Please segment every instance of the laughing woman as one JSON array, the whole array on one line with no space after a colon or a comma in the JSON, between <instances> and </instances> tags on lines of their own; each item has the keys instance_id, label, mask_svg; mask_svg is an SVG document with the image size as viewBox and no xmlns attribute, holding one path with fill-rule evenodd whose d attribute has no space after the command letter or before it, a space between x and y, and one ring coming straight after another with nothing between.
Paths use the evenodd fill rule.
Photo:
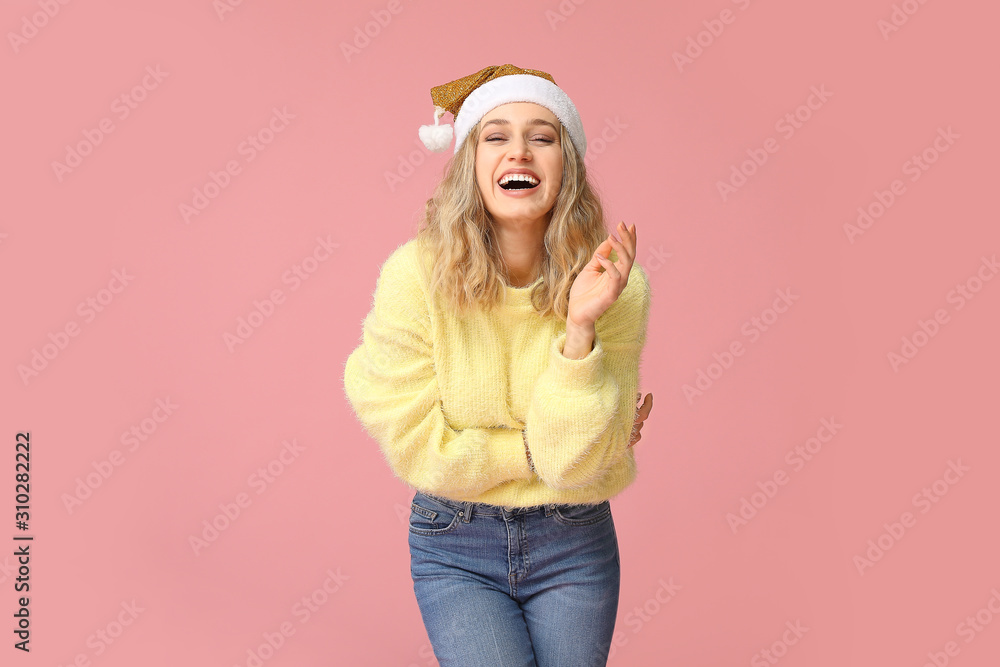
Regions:
<instances>
[{"instance_id":1,"label":"laughing woman","mask_svg":"<svg viewBox=\"0 0 1000 667\"><path fill-rule=\"evenodd\" d=\"M375 439L394 474L414 491L409 522L409 544L415 596L435 654L442 667L606 665L619 600L620 558L609 500L636 480L633 446L652 407L650 394L638 409L639 364L650 310L650 288L646 272L636 263L637 231L622 224L608 235L600 200L588 182L584 161L586 138L574 104L548 73L503 64L432 89L435 125L421 127L421 137L430 150L445 150L453 129L437 121L446 110L454 115L455 153L414 237L395 249L382 266L360 342L343 367L346 396L366 431Z\"/></svg>"}]
</instances>

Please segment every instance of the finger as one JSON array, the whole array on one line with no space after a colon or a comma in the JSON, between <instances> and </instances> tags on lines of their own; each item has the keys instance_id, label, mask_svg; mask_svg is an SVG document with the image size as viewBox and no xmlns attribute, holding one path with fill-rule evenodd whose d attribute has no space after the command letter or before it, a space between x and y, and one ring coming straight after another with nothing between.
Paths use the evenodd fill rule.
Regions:
<instances>
[{"instance_id":1,"label":"finger","mask_svg":"<svg viewBox=\"0 0 1000 667\"><path fill-rule=\"evenodd\" d=\"M634 234L634 224L631 231L623 221L619 223L618 229L622 242L628 249L630 256L634 259L636 255L636 240Z\"/></svg>"},{"instance_id":2,"label":"finger","mask_svg":"<svg viewBox=\"0 0 1000 667\"><path fill-rule=\"evenodd\" d=\"M595 258L616 281L621 280L621 274L617 266L606 257L596 254Z\"/></svg>"},{"instance_id":3,"label":"finger","mask_svg":"<svg viewBox=\"0 0 1000 667\"><path fill-rule=\"evenodd\" d=\"M617 260L614 265L618 268L620 274L626 276L626 284L627 278L630 275L632 266L634 262L634 255L630 254L629 250L625 248L621 241L615 240L611 241L617 253ZM624 283L622 287L624 288Z\"/></svg>"},{"instance_id":4,"label":"finger","mask_svg":"<svg viewBox=\"0 0 1000 667\"><path fill-rule=\"evenodd\" d=\"M619 261L623 261L630 266L634 259L634 253L627 248L622 241L620 241L612 236L610 235L609 240L613 246L617 251ZM619 230L623 238L627 238L627 234L621 230Z\"/></svg>"},{"instance_id":5,"label":"finger","mask_svg":"<svg viewBox=\"0 0 1000 667\"><path fill-rule=\"evenodd\" d=\"M639 412L643 417L643 419L647 418L651 412L652 406L651 395L647 395L646 398L640 407Z\"/></svg>"},{"instance_id":6,"label":"finger","mask_svg":"<svg viewBox=\"0 0 1000 667\"><path fill-rule=\"evenodd\" d=\"M636 255L637 241L635 233L635 224L630 229L623 221L619 227L619 235L622 242L629 250L630 255L635 259Z\"/></svg>"},{"instance_id":7,"label":"finger","mask_svg":"<svg viewBox=\"0 0 1000 667\"><path fill-rule=\"evenodd\" d=\"M610 242L610 237L599 245L595 252L602 255L606 257L609 256L610 252L613 247Z\"/></svg>"}]
</instances>

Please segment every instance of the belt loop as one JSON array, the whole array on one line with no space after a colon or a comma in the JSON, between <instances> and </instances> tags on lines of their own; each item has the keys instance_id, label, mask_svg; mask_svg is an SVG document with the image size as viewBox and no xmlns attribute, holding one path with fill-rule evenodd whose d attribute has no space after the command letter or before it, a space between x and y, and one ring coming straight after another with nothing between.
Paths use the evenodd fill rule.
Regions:
<instances>
[{"instance_id":1,"label":"belt loop","mask_svg":"<svg viewBox=\"0 0 1000 667\"><path fill-rule=\"evenodd\" d=\"M473 503L468 501L464 503L464 508L463 521L468 524L471 520L473 511Z\"/></svg>"},{"instance_id":2,"label":"belt loop","mask_svg":"<svg viewBox=\"0 0 1000 667\"><path fill-rule=\"evenodd\" d=\"M545 507L545 516L548 517L552 515L554 510L554 504L547 504L543 507Z\"/></svg>"}]
</instances>

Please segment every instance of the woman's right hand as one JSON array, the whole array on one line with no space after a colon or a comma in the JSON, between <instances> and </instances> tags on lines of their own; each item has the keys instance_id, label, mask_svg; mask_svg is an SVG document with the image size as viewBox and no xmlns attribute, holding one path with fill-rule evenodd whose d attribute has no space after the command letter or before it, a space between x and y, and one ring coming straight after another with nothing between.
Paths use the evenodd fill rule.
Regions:
<instances>
[{"instance_id":1,"label":"woman's right hand","mask_svg":"<svg viewBox=\"0 0 1000 667\"><path fill-rule=\"evenodd\" d=\"M646 398L641 405L636 417L632 432L631 440L629 447L635 445L641 438L641 430L644 420L648 418L652 408L652 393L646 395ZM637 395L637 403L641 397L641 391Z\"/></svg>"}]
</instances>

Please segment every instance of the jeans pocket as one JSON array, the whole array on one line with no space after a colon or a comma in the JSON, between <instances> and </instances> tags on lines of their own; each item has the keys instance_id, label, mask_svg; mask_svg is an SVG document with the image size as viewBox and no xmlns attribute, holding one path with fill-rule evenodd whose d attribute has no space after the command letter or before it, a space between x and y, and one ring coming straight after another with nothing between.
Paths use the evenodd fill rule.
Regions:
<instances>
[{"instance_id":1,"label":"jeans pocket","mask_svg":"<svg viewBox=\"0 0 1000 667\"><path fill-rule=\"evenodd\" d=\"M459 524L464 514L464 511L421 494L415 497L411 504L411 513L409 519L409 531L414 534L425 536L440 535L454 530Z\"/></svg>"},{"instance_id":2,"label":"jeans pocket","mask_svg":"<svg viewBox=\"0 0 1000 667\"><path fill-rule=\"evenodd\" d=\"M558 522L567 525L577 526L592 525L606 520L611 517L611 509L609 499L600 503L584 505L555 505L553 516Z\"/></svg>"}]
</instances>

